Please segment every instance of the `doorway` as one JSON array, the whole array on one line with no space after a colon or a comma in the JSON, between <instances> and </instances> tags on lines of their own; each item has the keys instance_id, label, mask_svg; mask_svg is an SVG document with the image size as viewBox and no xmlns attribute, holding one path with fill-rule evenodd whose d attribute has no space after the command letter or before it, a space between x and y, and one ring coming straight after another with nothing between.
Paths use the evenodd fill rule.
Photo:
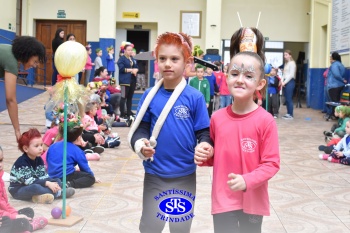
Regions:
<instances>
[{"instance_id":1,"label":"doorway","mask_svg":"<svg viewBox=\"0 0 350 233\"><path fill-rule=\"evenodd\" d=\"M46 49L46 69L42 69L44 67L40 67L41 69L37 69L36 78L36 82L42 84L45 82L44 77L46 74L46 84L51 84L52 72L52 41L55 35L57 29L60 28L64 30L65 34L64 41L66 40L66 35L70 33L74 34L76 38L76 41L80 43L85 46L86 44L86 21L73 21L51 20L36 20L36 38L43 43Z\"/></svg>"},{"instance_id":2,"label":"doorway","mask_svg":"<svg viewBox=\"0 0 350 233\"><path fill-rule=\"evenodd\" d=\"M137 54L141 51L145 52L149 51L150 31L148 30L127 30L126 36L126 40L134 44L134 48L136 49ZM150 87L149 78L149 61L138 61L138 65L144 67L145 69L145 78L146 88Z\"/></svg>"}]
</instances>

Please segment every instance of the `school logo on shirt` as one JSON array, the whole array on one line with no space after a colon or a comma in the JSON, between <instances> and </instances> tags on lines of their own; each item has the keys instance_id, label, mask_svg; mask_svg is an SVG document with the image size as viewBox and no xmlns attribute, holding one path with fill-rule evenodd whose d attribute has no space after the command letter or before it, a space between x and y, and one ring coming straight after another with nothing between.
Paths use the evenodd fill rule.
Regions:
<instances>
[{"instance_id":1,"label":"school logo on shirt","mask_svg":"<svg viewBox=\"0 0 350 233\"><path fill-rule=\"evenodd\" d=\"M175 115L176 117L181 119L185 119L190 117L190 112L188 107L184 105L174 106L175 111Z\"/></svg>"},{"instance_id":2,"label":"school logo on shirt","mask_svg":"<svg viewBox=\"0 0 350 233\"><path fill-rule=\"evenodd\" d=\"M241 139L241 147L244 152L251 152L249 153L255 152L255 149L257 145L256 141L252 139L248 138L245 138Z\"/></svg>"}]
</instances>

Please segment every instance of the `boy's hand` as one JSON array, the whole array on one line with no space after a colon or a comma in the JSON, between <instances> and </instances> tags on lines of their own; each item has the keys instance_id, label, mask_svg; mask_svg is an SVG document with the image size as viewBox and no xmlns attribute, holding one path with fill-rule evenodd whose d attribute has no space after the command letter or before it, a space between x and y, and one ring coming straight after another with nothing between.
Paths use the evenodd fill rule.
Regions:
<instances>
[{"instance_id":1,"label":"boy's hand","mask_svg":"<svg viewBox=\"0 0 350 233\"><path fill-rule=\"evenodd\" d=\"M212 146L209 143L205 142L201 142L201 143L197 145L195 149L194 160L195 164L199 165L206 161L210 158L212 158L214 154L214 150Z\"/></svg>"},{"instance_id":2,"label":"boy's hand","mask_svg":"<svg viewBox=\"0 0 350 233\"><path fill-rule=\"evenodd\" d=\"M141 149L141 152L145 157L150 158L155 154L155 149L151 147L150 146L150 142L146 139L143 140L146 145L145 147L144 145Z\"/></svg>"},{"instance_id":3,"label":"boy's hand","mask_svg":"<svg viewBox=\"0 0 350 233\"><path fill-rule=\"evenodd\" d=\"M342 158L344 156L343 153L344 152L334 152L334 153L338 158Z\"/></svg>"},{"instance_id":4,"label":"boy's hand","mask_svg":"<svg viewBox=\"0 0 350 233\"><path fill-rule=\"evenodd\" d=\"M227 183L229 187L232 191L245 191L246 189L246 185L245 181L242 176L238 174L230 173L227 177L231 179L227 181Z\"/></svg>"}]
</instances>

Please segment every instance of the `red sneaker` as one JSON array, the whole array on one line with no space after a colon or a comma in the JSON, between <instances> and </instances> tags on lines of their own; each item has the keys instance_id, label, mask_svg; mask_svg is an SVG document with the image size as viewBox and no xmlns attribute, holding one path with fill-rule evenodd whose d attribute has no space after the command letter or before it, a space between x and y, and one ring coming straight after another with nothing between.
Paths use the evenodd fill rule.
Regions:
<instances>
[{"instance_id":1,"label":"red sneaker","mask_svg":"<svg viewBox=\"0 0 350 233\"><path fill-rule=\"evenodd\" d=\"M319 154L319 158L322 160L328 160L329 156L328 154Z\"/></svg>"},{"instance_id":2,"label":"red sneaker","mask_svg":"<svg viewBox=\"0 0 350 233\"><path fill-rule=\"evenodd\" d=\"M36 230L44 228L48 223L48 220L44 217L36 217L38 218L33 218L32 223L31 221L32 228L33 226L33 231L37 231Z\"/></svg>"},{"instance_id":3,"label":"red sneaker","mask_svg":"<svg viewBox=\"0 0 350 233\"><path fill-rule=\"evenodd\" d=\"M331 155L329 158L328 156L328 161L334 163L340 163L340 159L333 158Z\"/></svg>"}]
</instances>

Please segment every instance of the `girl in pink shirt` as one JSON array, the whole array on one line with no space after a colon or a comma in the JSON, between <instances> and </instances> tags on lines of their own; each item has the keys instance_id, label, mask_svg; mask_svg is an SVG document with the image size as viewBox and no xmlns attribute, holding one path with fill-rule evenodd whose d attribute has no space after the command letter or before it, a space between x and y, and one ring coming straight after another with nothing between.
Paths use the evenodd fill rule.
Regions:
<instances>
[{"instance_id":1,"label":"girl in pink shirt","mask_svg":"<svg viewBox=\"0 0 350 233\"><path fill-rule=\"evenodd\" d=\"M215 232L224 233L228 232L253 233L261 232L262 218L270 214L269 207L268 180L276 174L280 167L280 161L277 128L274 117L254 102L254 96L257 90L264 93L266 82L264 78L264 62L263 55L250 51L245 51L235 55L231 53L231 59L227 81L229 90L234 99L233 104L214 113L211 118L210 135L214 143L214 154L210 149L210 145L196 147L195 154L195 163L201 165L213 166L212 209ZM246 32L252 32L249 27ZM262 36L260 32L258 37Z\"/></svg>"}]
</instances>

